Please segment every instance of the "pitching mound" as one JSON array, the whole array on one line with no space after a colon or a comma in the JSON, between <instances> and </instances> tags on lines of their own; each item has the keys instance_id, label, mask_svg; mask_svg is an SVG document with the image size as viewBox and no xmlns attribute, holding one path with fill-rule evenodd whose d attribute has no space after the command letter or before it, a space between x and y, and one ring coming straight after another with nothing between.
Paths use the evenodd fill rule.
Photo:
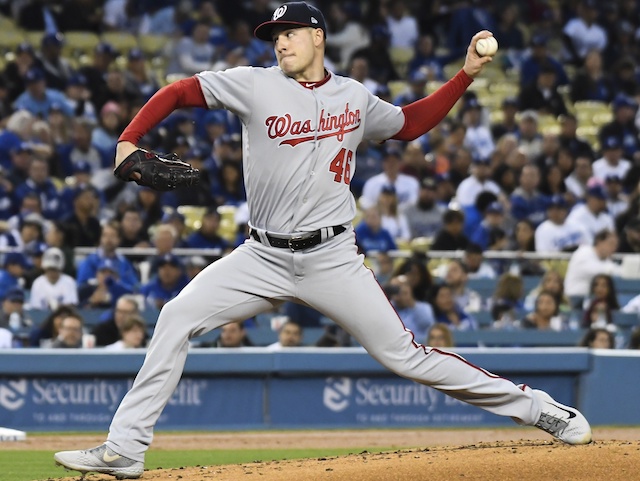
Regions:
<instances>
[{"instance_id":1,"label":"pitching mound","mask_svg":"<svg viewBox=\"0 0 640 481\"><path fill-rule=\"evenodd\" d=\"M333 480L364 481L411 481L428 479L494 481L508 480L565 481L605 480L610 481L625 481L640 480L638 461L640 457L640 443L637 430L602 430L594 432L596 442L586 446L569 446L541 438L508 442L503 439L515 439L521 434L536 437L538 432L529 430L419 431L375 431L291 433L262 433L222 435L220 446L247 448L259 443L264 448L275 445L282 447L290 442L298 446L311 435L313 444L350 445L354 439L345 435L349 433L368 440L368 445L373 447L372 438L380 438L380 446L390 442L402 444L400 437L405 436L404 443L414 442L421 436L428 436L432 445L417 449L402 449L381 453L361 452L346 456L299 460L273 461L264 460L238 465L185 467L176 469L160 469L146 471L142 479L157 481L232 481L258 479L266 481L302 481ZM180 435L160 435L157 441L160 449L166 449L169 442ZM85 481L114 480L111 476L87 475ZM68 481L79 481L79 476L64 478ZM462 445L453 445L454 439L459 439ZM621 434L617 441L611 437L615 434ZM212 438L221 437L211 433ZM451 444L441 446L443 441ZM483 438L488 441L476 441Z\"/></svg>"}]
</instances>

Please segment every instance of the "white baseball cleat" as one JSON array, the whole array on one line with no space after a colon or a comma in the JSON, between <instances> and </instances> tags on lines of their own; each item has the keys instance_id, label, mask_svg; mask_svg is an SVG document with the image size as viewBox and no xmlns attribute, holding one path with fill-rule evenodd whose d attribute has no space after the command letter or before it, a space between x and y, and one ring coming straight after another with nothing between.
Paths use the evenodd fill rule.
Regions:
<instances>
[{"instance_id":1,"label":"white baseball cleat","mask_svg":"<svg viewBox=\"0 0 640 481\"><path fill-rule=\"evenodd\" d=\"M533 392L541 406L541 414L535 426L555 437L555 438L568 444L574 445L589 444L592 440L592 434L590 425L584 416L576 409L562 404L554 400L550 395L543 391L534 389Z\"/></svg>"},{"instance_id":2,"label":"white baseball cleat","mask_svg":"<svg viewBox=\"0 0 640 481\"><path fill-rule=\"evenodd\" d=\"M104 444L88 450L68 451L56 452L54 456L55 463L68 469L81 472L83 476L88 472L94 472L112 475L119 479L137 479L143 474L144 466L143 462L136 461L115 453Z\"/></svg>"}]
</instances>

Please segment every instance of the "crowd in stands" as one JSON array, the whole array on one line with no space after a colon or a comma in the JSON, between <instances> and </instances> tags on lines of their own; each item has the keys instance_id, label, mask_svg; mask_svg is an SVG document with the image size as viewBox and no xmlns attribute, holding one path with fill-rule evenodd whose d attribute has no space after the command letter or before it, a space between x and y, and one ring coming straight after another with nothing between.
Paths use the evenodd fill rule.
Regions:
<instances>
[{"instance_id":1,"label":"crowd in stands","mask_svg":"<svg viewBox=\"0 0 640 481\"><path fill-rule=\"evenodd\" d=\"M357 168L350 183L361 211L355 226L357 242L403 322L420 342L453 346L456 331L481 329L477 313L490 312L495 329L588 330L584 346L616 345L613 312L640 312L640 299L617 297L613 279L624 272L613 254L640 253L640 1L524 1L509 2L389 0L341 2L326 0L314 2L328 17L327 69L360 82L375 95L400 107L427 95L458 71L471 36L484 27L495 34L501 50L441 124L414 142L361 143L356 152ZM158 310L207 265L245 241L248 216L243 181L241 124L229 111L178 110L141 139L141 147L176 154L203 172L199 187L166 193L119 182L112 175L114 151L119 134L144 103L166 82L198 73L241 65L274 66L273 48L251 36L256 25L270 18L277 1L259 0L232 2L205 0L69 0L49 1L0 2L1 30L12 31L24 41L0 31L1 66L0 79L0 299L0 344L61 347L104 346L115 348L143 346L149 333L139 311ZM279 347L301 344L302 329L326 325L321 314L302 306L287 303L276 313L290 319L280 331ZM209 346L249 345L253 319L225 327ZM486 251L573 253L568 263L526 259L485 259ZM328 324L319 345L350 345L349 335ZM105 322L98 329L83 325L82 309L103 309ZM433 262L414 246L435 251L464 252L451 262ZM471 279L488 279L495 285L492 295L479 294L466 285ZM214 249L217 255L178 257L175 248ZM29 311L50 311L45 324L28 326ZM155 254L122 255L118 248L155 248ZM540 285L526 292L521 276L539 277ZM202 208L195 222L180 212L183 206ZM31 335L11 340L12 334L27 328ZM224 229L220 212L234 213ZM89 255L78 255L76 248L94 248ZM397 250L413 255L396 258Z\"/></svg>"}]
</instances>

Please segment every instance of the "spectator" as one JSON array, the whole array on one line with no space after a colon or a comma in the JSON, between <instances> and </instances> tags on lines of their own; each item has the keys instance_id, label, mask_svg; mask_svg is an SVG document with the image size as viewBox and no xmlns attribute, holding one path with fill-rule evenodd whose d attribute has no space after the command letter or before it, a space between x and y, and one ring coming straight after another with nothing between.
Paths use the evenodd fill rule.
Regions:
<instances>
[{"instance_id":1,"label":"spectator","mask_svg":"<svg viewBox=\"0 0 640 481\"><path fill-rule=\"evenodd\" d=\"M462 121L466 128L464 144L471 152L472 156L479 159L489 159L495 149L495 145L490 131L483 121L483 107L475 96L471 96L463 105L462 110Z\"/></svg>"},{"instance_id":2,"label":"spectator","mask_svg":"<svg viewBox=\"0 0 640 481\"><path fill-rule=\"evenodd\" d=\"M101 109L106 102L107 93L107 86L106 82L107 74L112 64L115 60L119 53L109 42L101 42L96 45L94 52L92 64L79 68L79 73L85 77L91 93L90 97L97 110Z\"/></svg>"},{"instance_id":3,"label":"spectator","mask_svg":"<svg viewBox=\"0 0 640 481\"><path fill-rule=\"evenodd\" d=\"M58 149L61 161L65 168L64 175L72 175L76 165L80 162L87 162L91 167L92 179L98 180L97 174L107 168L103 163L102 157L97 149L91 145L91 140L93 125L92 121L82 118L73 119L71 143L65 145L61 145ZM108 172L111 173L111 167Z\"/></svg>"},{"instance_id":4,"label":"spectator","mask_svg":"<svg viewBox=\"0 0 640 481\"><path fill-rule=\"evenodd\" d=\"M192 256L187 259L185 265L185 269L187 277L189 281L191 280L206 267L210 264L204 257L200 256Z\"/></svg>"},{"instance_id":5,"label":"spectator","mask_svg":"<svg viewBox=\"0 0 640 481\"><path fill-rule=\"evenodd\" d=\"M8 90L8 97L11 102L15 101L20 94L24 92L26 87L25 78L25 73L35 66L36 58L32 45L27 42L22 42L16 46L14 59L7 62L2 75L5 79Z\"/></svg>"},{"instance_id":6,"label":"spectator","mask_svg":"<svg viewBox=\"0 0 640 481\"><path fill-rule=\"evenodd\" d=\"M19 252L9 252L4 257L4 266L2 270L0 270L0 298L4 298L11 289L20 288L25 282L24 278L25 272L29 269L30 265L25 255Z\"/></svg>"},{"instance_id":7,"label":"spectator","mask_svg":"<svg viewBox=\"0 0 640 481\"><path fill-rule=\"evenodd\" d=\"M210 69L216 58L216 49L209 41L209 31L210 27L207 23L199 22L194 27L190 37L182 37L177 43L171 57L169 65L167 69L167 73L182 73L186 76L193 75L202 71Z\"/></svg>"},{"instance_id":8,"label":"spectator","mask_svg":"<svg viewBox=\"0 0 640 481\"><path fill-rule=\"evenodd\" d=\"M482 309L483 301L479 293L471 289L467 286L468 280L468 268L460 259L453 259L447 264L446 273L444 280L446 284L450 287L452 294L456 303L463 311L471 313L480 311Z\"/></svg>"},{"instance_id":9,"label":"spectator","mask_svg":"<svg viewBox=\"0 0 640 481\"><path fill-rule=\"evenodd\" d=\"M69 314L62 318L59 328L59 332L57 337L50 345L51 348L83 348L83 333L84 323L82 317L77 314Z\"/></svg>"},{"instance_id":10,"label":"spectator","mask_svg":"<svg viewBox=\"0 0 640 481\"><path fill-rule=\"evenodd\" d=\"M65 265L65 259L64 254L58 247L50 247L44 253L41 264L44 274L35 279L31 288L31 295L29 304L31 309L52 310L56 309L60 305L77 305L79 301L76 282L74 278L62 272Z\"/></svg>"},{"instance_id":11,"label":"spectator","mask_svg":"<svg viewBox=\"0 0 640 481\"><path fill-rule=\"evenodd\" d=\"M100 241L100 223L96 216L99 206L98 191L90 185L86 185L77 189L74 193L73 209L63 221L63 225L69 245L75 247L94 247L98 245Z\"/></svg>"},{"instance_id":12,"label":"spectator","mask_svg":"<svg viewBox=\"0 0 640 481\"><path fill-rule=\"evenodd\" d=\"M204 214L202 218L202 224L200 228L186 239L186 247L195 248L201 248L218 249L223 252L230 248L229 243L218 234L220 223L220 215L215 207L210 207Z\"/></svg>"},{"instance_id":13,"label":"spectator","mask_svg":"<svg viewBox=\"0 0 640 481\"><path fill-rule=\"evenodd\" d=\"M141 287L140 293L144 296L146 305L152 308L159 310L170 300L178 294L186 285L188 281L184 271L184 266L178 257L169 253L155 259L155 270L158 274L146 284Z\"/></svg>"},{"instance_id":14,"label":"spectator","mask_svg":"<svg viewBox=\"0 0 640 481\"><path fill-rule=\"evenodd\" d=\"M469 243L465 249L463 261L468 269L468 274L470 279L479 279L483 278L492 279L496 277L496 273L489 263L484 261L483 252L482 248L478 245L474 243Z\"/></svg>"},{"instance_id":15,"label":"spectator","mask_svg":"<svg viewBox=\"0 0 640 481\"><path fill-rule=\"evenodd\" d=\"M383 161L383 172L370 178L365 182L362 195L359 200L361 209L367 209L376 205L380 194L385 186L391 186L395 189L398 200L398 207L402 210L416 203L419 195L419 183L417 179L411 176L400 173L400 169L402 160L402 151L398 148L394 146L387 146L384 152Z\"/></svg>"},{"instance_id":16,"label":"spectator","mask_svg":"<svg viewBox=\"0 0 640 481\"><path fill-rule=\"evenodd\" d=\"M498 13L499 19L496 30L496 38L500 39L500 47L511 51L516 55L520 54L525 47L523 28L519 20L519 12L518 5L514 4L508 5Z\"/></svg>"},{"instance_id":17,"label":"spectator","mask_svg":"<svg viewBox=\"0 0 640 481\"><path fill-rule=\"evenodd\" d=\"M302 346L303 334L303 330L301 325L289 320L280 327L278 331L278 341L265 347L272 351L276 351L290 347L298 347Z\"/></svg>"},{"instance_id":18,"label":"spectator","mask_svg":"<svg viewBox=\"0 0 640 481\"><path fill-rule=\"evenodd\" d=\"M463 207L473 205L478 195L484 191L488 191L500 197L501 192L500 188L494 181L490 179L491 172L490 159L486 158L474 158L471 171L471 175L461 182L457 190L456 197L458 201Z\"/></svg>"},{"instance_id":19,"label":"spectator","mask_svg":"<svg viewBox=\"0 0 640 481\"><path fill-rule=\"evenodd\" d=\"M556 72L557 82L558 85L566 85L570 82L562 64L550 55L547 45L548 43L548 37L544 34L540 33L536 33L531 37L530 46L530 53L528 57L523 60L520 71L520 83L523 88L538 78L539 71L542 64L549 64L553 66Z\"/></svg>"},{"instance_id":20,"label":"spectator","mask_svg":"<svg viewBox=\"0 0 640 481\"><path fill-rule=\"evenodd\" d=\"M40 214L33 212L24 216L20 222L19 228L6 232L0 236L0 248L14 247L18 251L28 255L36 251L42 243L42 237L45 221Z\"/></svg>"},{"instance_id":21,"label":"spectator","mask_svg":"<svg viewBox=\"0 0 640 481\"><path fill-rule=\"evenodd\" d=\"M615 349L615 338L612 332L604 328L590 328L587 332L579 344L579 346L595 349Z\"/></svg>"},{"instance_id":22,"label":"spectator","mask_svg":"<svg viewBox=\"0 0 640 481\"><path fill-rule=\"evenodd\" d=\"M422 34L417 41L414 55L409 63L408 68L409 75L421 70L425 72L429 80L444 81L444 73L443 66L455 60L459 55L438 56L435 52L436 47L433 35L429 34Z\"/></svg>"},{"instance_id":23,"label":"spectator","mask_svg":"<svg viewBox=\"0 0 640 481\"><path fill-rule=\"evenodd\" d=\"M326 42L329 51L336 51L335 59L338 66L342 71L346 67L354 52L359 49L366 48L370 41L367 29L350 15L346 7L337 2L333 2L330 6L329 13L327 18L329 29Z\"/></svg>"},{"instance_id":24,"label":"spectator","mask_svg":"<svg viewBox=\"0 0 640 481\"><path fill-rule=\"evenodd\" d=\"M389 254L385 252L378 252L375 257L374 262L373 270L377 281L379 285L384 286L390 281L393 276L394 264L393 258Z\"/></svg>"},{"instance_id":25,"label":"spectator","mask_svg":"<svg viewBox=\"0 0 640 481\"><path fill-rule=\"evenodd\" d=\"M37 62L42 70L47 84L49 87L58 91L64 91L68 81L71 77L73 73L73 69L70 63L62 54L62 48L66 42L62 33L57 32L55 33L48 33L43 36L41 42L41 47Z\"/></svg>"},{"instance_id":26,"label":"spectator","mask_svg":"<svg viewBox=\"0 0 640 481\"><path fill-rule=\"evenodd\" d=\"M413 255L402 262L395 270L394 276L406 276L412 289L413 297L418 301L427 301L432 284L432 277L426 265L427 261L426 256L415 253Z\"/></svg>"},{"instance_id":27,"label":"spectator","mask_svg":"<svg viewBox=\"0 0 640 481\"><path fill-rule=\"evenodd\" d=\"M25 73L26 90L18 97L14 103L14 109L19 110L24 109L36 116L46 120L54 104L68 116L73 115L66 98L62 92L47 87L44 72L37 67L33 67Z\"/></svg>"},{"instance_id":28,"label":"spectator","mask_svg":"<svg viewBox=\"0 0 640 481\"><path fill-rule=\"evenodd\" d=\"M578 15L567 22L563 29L563 40L565 48L564 56L565 60L576 65L582 65L589 51L594 50L601 52L607 47L607 36L605 30L597 23L598 13L598 2L595 0L585 0L578 5L577 13Z\"/></svg>"},{"instance_id":29,"label":"spectator","mask_svg":"<svg viewBox=\"0 0 640 481\"><path fill-rule=\"evenodd\" d=\"M614 230L615 227L613 219L607 212L606 207L607 193L603 186L597 184L587 189L586 196L586 202L575 206L571 211L567 218L567 222L581 226L583 230L585 243L590 243L594 240L594 236L603 229Z\"/></svg>"},{"instance_id":30,"label":"spectator","mask_svg":"<svg viewBox=\"0 0 640 481\"><path fill-rule=\"evenodd\" d=\"M537 189L540 179L539 171L537 167L533 165L525 165L521 171L520 178L519 187L515 189L511 196L512 214L515 219L520 220L526 219L530 221L535 225L539 225L545 218L545 213L548 201L548 198L540 193Z\"/></svg>"},{"instance_id":31,"label":"spectator","mask_svg":"<svg viewBox=\"0 0 640 481\"><path fill-rule=\"evenodd\" d=\"M100 153L103 160L103 165L107 163L107 159L111 160L114 155L118 137L122 130L123 114L122 109L119 104L112 100L105 103L100 110L99 124L92 130L91 143Z\"/></svg>"},{"instance_id":32,"label":"spectator","mask_svg":"<svg viewBox=\"0 0 640 481\"><path fill-rule=\"evenodd\" d=\"M576 250L572 255L568 265L564 283L566 296L583 298L588 295L591 281L593 277L599 274L619 275L620 271L620 266L614 263L610 258L612 254L616 251L618 244L618 237L616 233L606 229L597 233L594 238L592 245L583 245ZM581 298L578 304L581 306Z\"/></svg>"},{"instance_id":33,"label":"spectator","mask_svg":"<svg viewBox=\"0 0 640 481\"><path fill-rule=\"evenodd\" d=\"M585 154L583 155L579 155L575 160L575 166L572 172L565 180L565 184L568 192L578 199L584 199L586 195L588 181L592 176L592 156Z\"/></svg>"},{"instance_id":34,"label":"spectator","mask_svg":"<svg viewBox=\"0 0 640 481\"><path fill-rule=\"evenodd\" d=\"M400 78L395 68L390 56L389 49L391 35L386 24L377 24L370 28L370 35L371 41L369 46L358 50L352 55L350 64L353 64L354 59L359 58L364 60L373 81L379 84L385 84L390 81L399 80Z\"/></svg>"},{"instance_id":35,"label":"spectator","mask_svg":"<svg viewBox=\"0 0 640 481\"><path fill-rule=\"evenodd\" d=\"M470 238L479 227L483 220L486 208L498 201L498 197L493 192L487 191L483 191L478 194L473 205L463 206L462 210L464 213L464 233Z\"/></svg>"},{"instance_id":36,"label":"spectator","mask_svg":"<svg viewBox=\"0 0 640 481\"><path fill-rule=\"evenodd\" d=\"M435 323L430 329L425 344L433 348L449 348L454 347L453 335L451 331L447 325L442 323Z\"/></svg>"},{"instance_id":37,"label":"spectator","mask_svg":"<svg viewBox=\"0 0 640 481\"><path fill-rule=\"evenodd\" d=\"M432 291L430 304L432 305L435 317L435 322L446 324L452 330L464 331L477 329L477 325L475 320L458 306L455 301L450 287L446 285L436 285Z\"/></svg>"},{"instance_id":38,"label":"spectator","mask_svg":"<svg viewBox=\"0 0 640 481\"><path fill-rule=\"evenodd\" d=\"M88 87L86 77L80 73L76 73L69 78L64 91L67 99L67 103L73 113L74 117L83 119L92 122L97 122L97 113L96 108L91 98L91 92ZM65 135L58 139L57 143L62 142L66 142L67 138L67 134L65 130L59 129L59 135ZM60 122L60 126L66 125L66 118L57 117L57 121ZM50 124L54 122L53 112L50 112L49 120Z\"/></svg>"},{"instance_id":39,"label":"spectator","mask_svg":"<svg viewBox=\"0 0 640 481\"><path fill-rule=\"evenodd\" d=\"M617 251L621 253L640 253L640 218L631 218L626 224L623 229L623 233L620 242L619 247Z\"/></svg>"},{"instance_id":40,"label":"spectator","mask_svg":"<svg viewBox=\"0 0 640 481\"><path fill-rule=\"evenodd\" d=\"M559 313L559 306L554 295L543 291L538 296L535 303L534 311L528 314L518 323L519 327L526 329L548 330L559 331L566 330L567 328L565 321Z\"/></svg>"},{"instance_id":41,"label":"spectator","mask_svg":"<svg viewBox=\"0 0 640 481\"><path fill-rule=\"evenodd\" d=\"M48 163L44 160L34 157L31 161L28 170L28 177L24 183L16 186L15 195L16 201L20 204L25 196L29 193L35 192L39 196L42 208L42 215L48 219L58 219L61 214L60 207L61 207L60 196L54 183L49 177L49 170Z\"/></svg>"},{"instance_id":42,"label":"spectator","mask_svg":"<svg viewBox=\"0 0 640 481\"><path fill-rule=\"evenodd\" d=\"M521 90L518 101L521 110L533 110L542 115L549 115L556 116L568 113L563 99L558 90L556 71L552 64L544 63L540 65L536 82L529 85Z\"/></svg>"},{"instance_id":43,"label":"spectator","mask_svg":"<svg viewBox=\"0 0 640 481\"><path fill-rule=\"evenodd\" d=\"M404 0L391 0L388 4L389 13L386 17L386 21L390 34L390 48L399 48L410 49L414 48L419 36L418 25L416 19L407 8Z\"/></svg>"},{"instance_id":44,"label":"spectator","mask_svg":"<svg viewBox=\"0 0 640 481\"><path fill-rule=\"evenodd\" d=\"M176 235L175 247L184 247L184 245L186 234L186 221L185 216L178 212L179 211L169 211L163 215L161 222L164 224L169 225L174 228ZM248 219L248 213L247 216Z\"/></svg>"},{"instance_id":45,"label":"spectator","mask_svg":"<svg viewBox=\"0 0 640 481\"><path fill-rule=\"evenodd\" d=\"M403 213L408 222L410 234L410 238L423 237L428 237L433 238L443 226L443 216L446 209L442 206L436 203L437 194L436 191L436 182L431 178L424 178L420 184L419 196L416 204L406 207Z\"/></svg>"},{"instance_id":46,"label":"spectator","mask_svg":"<svg viewBox=\"0 0 640 481\"><path fill-rule=\"evenodd\" d=\"M614 116L613 120L601 127L598 136L600 145L606 145L608 137L617 137L619 144L623 146L623 156L628 159L637 160L636 154L640 149L640 144L639 131L635 124L635 119L638 108L638 104L633 97L629 97L623 94L617 94L613 101L612 106Z\"/></svg>"},{"instance_id":47,"label":"spectator","mask_svg":"<svg viewBox=\"0 0 640 481\"><path fill-rule=\"evenodd\" d=\"M602 274L598 274L591 279L589 294L589 298L584 301L584 310L583 327L604 327L608 324L612 324L612 312L620 309L613 280L610 275Z\"/></svg>"},{"instance_id":48,"label":"spectator","mask_svg":"<svg viewBox=\"0 0 640 481\"><path fill-rule=\"evenodd\" d=\"M437 233L430 249L436 251L457 250L464 249L468 246L469 241L467 237L463 232L464 218L464 214L458 210L449 209L442 215L443 226L441 230Z\"/></svg>"},{"instance_id":49,"label":"spectator","mask_svg":"<svg viewBox=\"0 0 640 481\"><path fill-rule=\"evenodd\" d=\"M602 146L602 157L593 163L593 174L600 182L604 183L607 176L614 175L622 179L624 178L631 167L631 162L623 157L623 148L616 136L606 137Z\"/></svg>"},{"instance_id":50,"label":"spectator","mask_svg":"<svg viewBox=\"0 0 640 481\"><path fill-rule=\"evenodd\" d=\"M116 250L120 245L120 235L118 223L111 222L104 225L102 229L99 246L96 252L88 255L78 266L77 282L81 290L85 285L96 282L99 265L106 267L108 266L102 261L107 260L111 261L109 268L113 267L117 272L119 281L130 293L138 283L137 275L131 263L122 255L117 253Z\"/></svg>"},{"instance_id":51,"label":"spectator","mask_svg":"<svg viewBox=\"0 0 640 481\"><path fill-rule=\"evenodd\" d=\"M561 147L569 150L575 157L586 156L592 159L593 155L593 150L589 143L577 136L577 128L578 124L576 116L569 113L559 117L560 131L558 138Z\"/></svg>"},{"instance_id":52,"label":"spectator","mask_svg":"<svg viewBox=\"0 0 640 481\"><path fill-rule=\"evenodd\" d=\"M615 92L613 83L611 77L603 71L602 60L602 56L600 52L596 50L591 50L586 55L583 71L577 74L571 85L571 99L573 102L582 101L595 101L609 103L613 98Z\"/></svg>"},{"instance_id":53,"label":"spectator","mask_svg":"<svg viewBox=\"0 0 640 481\"><path fill-rule=\"evenodd\" d=\"M359 55L354 55L351 60L347 70L348 76L361 83L372 93L375 95L379 90L382 84L371 78L370 73L369 62L367 58Z\"/></svg>"},{"instance_id":54,"label":"spectator","mask_svg":"<svg viewBox=\"0 0 640 481\"><path fill-rule=\"evenodd\" d=\"M499 277L496 287L489 303L492 316L495 322L495 327L511 327L523 309L524 290L522 276L506 272Z\"/></svg>"},{"instance_id":55,"label":"spectator","mask_svg":"<svg viewBox=\"0 0 640 481\"><path fill-rule=\"evenodd\" d=\"M525 110L520 114L519 127L519 140L517 152L524 154L526 160L533 162L542 152L542 137L538 130L539 124L539 117L536 111L532 110Z\"/></svg>"},{"instance_id":56,"label":"spectator","mask_svg":"<svg viewBox=\"0 0 640 481\"><path fill-rule=\"evenodd\" d=\"M564 281L561 274L557 271L553 270L547 270L538 284L526 297L524 303L524 309L529 312L533 311L535 307L535 303L538 296L541 292L546 292L552 294L555 298L561 312L567 312L571 310L571 304L564 292Z\"/></svg>"},{"instance_id":57,"label":"spectator","mask_svg":"<svg viewBox=\"0 0 640 481\"><path fill-rule=\"evenodd\" d=\"M426 302L418 301L414 298L412 288L406 276L401 275L393 278L386 289L391 302L405 328L413 332L415 342L423 342L427 335L428 330L434 323L434 315L432 307Z\"/></svg>"},{"instance_id":58,"label":"spectator","mask_svg":"<svg viewBox=\"0 0 640 481\"><path fill-rule=\"evenodd\" d=\"M244 324L241 322L232 322L225 325L220 328L220 334L217 340L210 347L234 348L245 347L250 347L254 345L248 336Z\"/></svg>"},{"instance_id":59,"label":"spectator","mask_svg":"<svg viewBox=\"0 0 640 481\"><path fill-rule=\"evenodd\" d=\"M629 205L629 198L623 191L622 179L616 175L607 175L605 179L605 186L607 193L607 212L615 219L619 216L624 214L628 211Z\"/></svg>"},{"instance_id":60,"label":"spectator","mask_svg":"<svg viewBox=\"0 0 640 481\"><path fill-rule=\"evenodd\" d=\"M143 228L143 223L140 212L134 207L127 207L122 214L120 220L121 238L120 247L130 248L133 247L149 247L150 244L147 232Z\"/></svg>"},{"instance_id":61,"label":"spectator","mask_svg":"<svg viewBox=\"0 0 640 481\"><path fill-rule=\"evenodd\" d=\"M496 142L506 134L518 134L519 128L516 116L519 108L518 101L515 97L507 97L502 101L501 108L503 115L501 122L494 123L491 127L491 133L493 138Z\"/></svg>"},{"instance_id":62,"label":"spectator","mask_svg":"<svg viewBox=\"0 0 640 481\"><path fill-rule=\"evenodd\" d=\"M79 286L78 293L81 305L91 308L105 308L112 307L117 299L123 295L132 292L131 286L121 281L119 271L119 265L116 259L109 258L103 258L97 266L96 277L88 282Z\"/></svg>"},{"instance_id":63,"label":"spectator","mask_svg":"<svg viewBox=\"0 0 640 481\"><path fill-rule=\"evenodd\" d=\"M120 329L129 317L139 315L139 305L135 296L128 294L117 299L114 309L107 313L108 317L93 328L92 333L95 337L95 342L96 346L105 346L117 342L120 338Z\"/></svg>"},{"instance_id":64,"label":"spectator","mask_svg":"<svg viewBox=\"0 0 640 481\"><path fill-rule=\"evenodd\" d=\"M139 92L142 99L147 100L160 88L158 80L154 74L150 72L147 66L148 62L142 50L138 48L132 48L127 55L127 64L125 72L125 79L128 89Z\"/></svg>"},{"instance_id":65,"label":"spectator","mask_svg":"<svg viewBox=\"0 0 640 481\"><path fill-rule=\"evenodd\" d=\"M124 320L119 330L120 331L121 339L111 344L104 346L105 349L118 351L126 349L141 348L145 346L146 332L146 326L143 318L138 315L132 315Z\"/></svg>"},{"instance_id":66,"label":"spectator","mask_svg":"<svg viewBox=\"0 0 640 481\"><path fill-rule=\"evenodd\" d=\"M387 230L393 239L409 242L412 236L409 227L407 217L404 213L398 212L398 200L394 187L384 186L379 197L378 204L381 214L381 219L382 227Z\"/></svg>"},{"instance_id":67,"label":"spectator","mask_svg":"<svg viewBox=\"0 0 640 481\"><path fill-rule=\"evenodd\" d=\"M504 211L502 205L497 200L486 207L483 213L483 220L471 236L470 241L478 245L484 250L491 250L490 233L497 228L502 228L504 221Z\"/></svg>"},{"instance_id":68,"label":"spectator","mask_svg":"<svg viewBox=\"0 0 640 481\"><path fill-rule=\"evenodd\" d=\"M357 244L361 252L366 255L372 254L374 252L386 252L390 250L395 250L397 247L394 240L389 232L382 227L381 213L378 207L372 207L364 211L363 218L361 222L355 227L355 231Z\"/></svg>"},{"instance_id":69,"label":"spectator","mask_svg":"<svg viewBox=\"0 0 640 481\"><path fill-rule=\"evenodd\" d=\"M535 248L537 252L572 252L580 245L587 241L585 237L583 227L567 219L567 204L565 199L560 195L555 195L551 197L547 206L547 219L538 226L535 231Z\"/></svg>"},{"instance_id":70,"label":"spectator","mask_svg":"<svg viewBox=\"0 0 640 481\"><path fill-rule=\"evenodd\" d=\"M75 314L75 310L72 306L60 305L55 309L53 309L40 325L32 329L29 336L29 343L30 347L41 347L45 348L50 346L53 341L58 337L59 332L59 328L63 318Z\"/></svg>"},{"instance_id":71,"label":"spectator","mask_svg":"<svg viewBox=\"0 0 640 481\"><path fill-rule=\"evenodd\" d=\"M535 226L529 220L522 220L517 222L507 245L506 250L513 251L517 253L536 252L535 237ZM543 274L545 270L537 260L518 257L512 261L509 269L524 276L538 276Z\"/></svg>"},{"instance_id":72,"label":"spectator","mask_svg":"<svg viewBox=\"0 0 640 481\"><path fill-rule=\"evenodd\" d=\"M214 203L221 205L228 205L237 206L246 200L246 196L243 183L242 172L242 168L240 164L234 161L223 161L217 176L212 183L211 193ZM230 137L225 135L218 140L222 142L231 142Z\"/></svg>"},{"instance_id":73,"label":"spectator","mask_svg":"<svg viewBox=\"0 0 640 481\"><path fill-rule=\"evenodd\" d=\"M393 101L394 105L403 107L424 97L427 82L429 79L425 70L417 70L410 73L407 80L407 88L396 97Z\"/></svg>"}]
</instances>

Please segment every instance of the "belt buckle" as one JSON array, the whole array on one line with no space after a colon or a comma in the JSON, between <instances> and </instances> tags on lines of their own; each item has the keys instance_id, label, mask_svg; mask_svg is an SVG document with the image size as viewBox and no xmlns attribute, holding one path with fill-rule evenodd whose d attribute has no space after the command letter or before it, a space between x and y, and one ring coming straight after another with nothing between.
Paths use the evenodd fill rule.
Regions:
<instances>
[{"instance_id":1,"label":"belt buckle","mask_svg":"<svg viewBox=\"0 0 640 481\"><path fill-rule=\"evenodd\" d=\"M300 235L296 235L298 236L293 236L288 239L287 242L289 249L293 252L294 252L297 250L293 247L292 242L296 241L300 241L304 239L304 236Z\"/></svg>"}]
</instances>

